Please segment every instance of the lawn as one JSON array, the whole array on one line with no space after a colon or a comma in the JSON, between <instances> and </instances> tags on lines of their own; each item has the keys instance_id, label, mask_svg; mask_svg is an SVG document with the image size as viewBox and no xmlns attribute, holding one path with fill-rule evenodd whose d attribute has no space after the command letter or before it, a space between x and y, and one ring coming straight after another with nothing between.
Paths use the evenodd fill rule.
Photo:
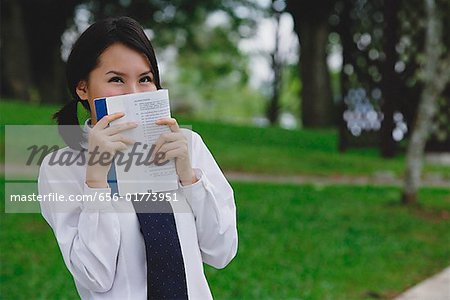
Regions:
<instances>
[{"instance_id":1,"label":"lawn","mask_svg":"<svg viewBox=\"0 0 450 300\"><path fill-rule=\"evenodd\" d=\"M450 265L450 189L422 189L420 196L421 206L407 208L399 205L400 189L391 187L287 185L232 182L238 210L239 254L227 268L218 271L206 265L206 272L215 299L353 299L390 298L416 283ZM400 176L403 172L404 158L400 156L390 160L382 160L375 149L352 150L342 154L336 151L337 136L334 130L286 130L279 128L262 128L206 122L178 117L179 123L189 125L201 135L223 170L277 174L307 174L331 176L342 175L370 175L384 170ZM0 262L0 298L15 299L78 299L74 283L64 264L52 232L39 214L2 214L0 216ZM51 115L57 106L33 106L14 101L0 101L0 124L51 124ZM439 173L450 178L450 167L425 165L426 173ZM0 198L4 198L4 189L1 185ZM3 201L0 208L4 212Z\"/></svg>"},{"instance_id":2,"label":"lawn","mask_svg":"<svg viewBox=\"0 0 450 300\"><path fill-rule=\"evenodd\" d=\"M263 128L197 121L180 117L178 120L180 124L190 126L199 133L219 163L223 170L258 173L292 175L306 175L304 174L330 176L349 175L355 176L362 175L373 175L380 172L387 172L399 176L404 173L404 156L399 156L393 159L387 160L380 158L377 149L353 149L343 154L337 151L337 133L333 130L287 130L280 128ZM52 113L56 111L57 106L35 106L13 101L0 101L0 124L52 124L51 117ZM450 166L441 166L425 164L425 174L436 173L450 179Z\"/></svg>"},{"instance_id":3,"label":"lawn","mask_svg":"<svg viewBox=\"0 0 450 300\"><path fill-rule=\"evenodd\" d=\"M215 299L354 299L389 298L438 271L450 264L450 219L450 190L438 189L424 189L421 193L421 207L406 208L398 204L400 192L397 188L339 186L317 187L309 185L278 185L241 183L233 182L238 212L239 249L237 257L222 271L206 266L206 273ZM65 266L51 230L39 214L3 214L0 220L1 271L0 294L5 299L78 299L73 282Z\"/></svg>"}]
</instances>

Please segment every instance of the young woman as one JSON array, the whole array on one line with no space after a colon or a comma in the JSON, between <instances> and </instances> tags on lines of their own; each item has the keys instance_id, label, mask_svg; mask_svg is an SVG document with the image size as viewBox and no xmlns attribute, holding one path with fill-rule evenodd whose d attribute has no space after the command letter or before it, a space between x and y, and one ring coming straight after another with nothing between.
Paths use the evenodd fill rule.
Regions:
<instances>
[{"instance_id":1,"label":"young woman","mask_svg":"<svg viewBox=\"0 0 450 300\"><path fill-rule=\"evenodd\" d=\"M116 201L100 201L98 196L112 193L107 179L112 164L73 163L69 165L54 164L50 162L52 154L47 155L41 165L38 182L39 193L43 195L53 193L64 195L66 201L40 203L42 215L53 230L65 263L74 279L78 292L82 299L206 299L212 298L203 270L203 262L217 268L224 268L237 253L236 211L233 191L202 139L196 132L180 128L174 118L157 120L157 125L168 126L172 132L160 136L157 145L166 158L174 160L180 184L176 193L177 204L166 202L165 212L149 213L139 213L133 210L133 205L123 198ZM67 61L67 79L69 89L74 99L54 115L59 125L79 125L76 108L79 101L90 113L90 117L79 132L72 130L62 136L70 146L56 151L55 161L69 152L81 160L80 152L89 153L94 149L111 155L132 145L134 141L127 139L122 133L135 127L133 123L108 126L110 122L123 117L123 113L106 115L97 122L93 102L94 98L157 90L161 88L156 58L151 44L138 23L127 16L100 21L90 26L77 40ZM70 201L77 195L90 196L92 201Z\"/></svg>"}]
</instances>

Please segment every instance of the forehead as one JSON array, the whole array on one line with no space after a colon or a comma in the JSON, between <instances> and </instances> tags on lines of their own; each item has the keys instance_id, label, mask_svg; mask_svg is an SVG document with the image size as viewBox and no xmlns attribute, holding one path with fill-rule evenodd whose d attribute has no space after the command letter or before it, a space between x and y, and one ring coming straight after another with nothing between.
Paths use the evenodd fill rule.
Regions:
<instances>
[{"instance_id":1,"label":"forehead","mask_svg":"<svg viewBox=\"0 0 450 300\"><path fill-rule=\"evenodd\" d=\"M99 57L99 61L98 68L106 68L111 69L118 68L127 70L132 71L134 70L138 72L141 71L147 71L151 68L149 61L147 57L144 53L139 52L132 48L120 43L115 43L104 50Z\"/></svg>"}]
</instances>

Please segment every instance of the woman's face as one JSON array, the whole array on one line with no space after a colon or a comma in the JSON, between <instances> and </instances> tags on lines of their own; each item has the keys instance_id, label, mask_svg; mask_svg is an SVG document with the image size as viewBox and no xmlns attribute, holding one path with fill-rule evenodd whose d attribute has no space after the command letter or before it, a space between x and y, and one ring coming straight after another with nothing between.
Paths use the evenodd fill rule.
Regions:
<instances>
[{"instance_id":1,"label":"woman's face","mask_svg":"<svg viewBox=\"0 0 450 300\"><path fill-rule=\"evenodd\" d=\"M93 100L97 98L157 90L154 80L149 61L145 55L120 43L116 43L107 48L100 56L98 66L90 72L88 79L80 81L77 87L77 93L80 99L88 101L90 107L92 124L96 124L96 118Z\"/></svg>"}]
</instances>

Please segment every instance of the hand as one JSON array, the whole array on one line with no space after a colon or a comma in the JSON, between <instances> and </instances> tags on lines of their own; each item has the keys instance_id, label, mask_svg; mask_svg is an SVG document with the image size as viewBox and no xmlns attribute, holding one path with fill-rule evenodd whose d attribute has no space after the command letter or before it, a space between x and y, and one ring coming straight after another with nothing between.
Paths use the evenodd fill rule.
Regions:
<instances>
[{"instance_id":1,"label":"hand","mask_svg":"<svg viewBox=\"0 0 450 300\"><path fill-rule=\"evenodd\" d=\"M89 140L88 153L89 162L86 172L86 184L91 187L103 188L108 187L107 180L107 175L113 158L117 151L126 150L128 147L136 142L124 136L120 132L137 127L137 123L130 122L121 124L114 125L107 127L109 123L124 116L125 114L121 112L105 116L98 121L89 133L88 142Z\"/></svg>"},{"instance_id":2,"label":"hand","mask_svg":"<svg viewBox=\"0 0 450 300\"><path fill-rule=\"evenodd\" d=\"M175 118L162 118L154 122L158 125L168 125L172 132L162 133L156 142L153 154L161 153L165 153L164 160L175 159L176 171L182 185L188 185L197 182L197 179L191 165L187 138L181 131Z\"/></svg>"}]
</instances>

